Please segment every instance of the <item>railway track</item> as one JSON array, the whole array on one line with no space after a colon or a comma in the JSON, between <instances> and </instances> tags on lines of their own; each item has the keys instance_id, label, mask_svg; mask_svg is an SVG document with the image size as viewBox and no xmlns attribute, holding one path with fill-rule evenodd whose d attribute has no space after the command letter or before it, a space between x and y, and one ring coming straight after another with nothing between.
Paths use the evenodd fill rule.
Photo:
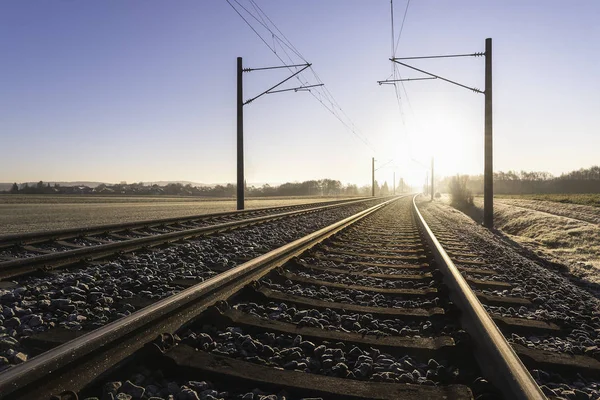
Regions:
<instances>
[{"instance_id":1,"label":"railway track","mask_svg":"<svg viewBox=\"0 0 600 400\"><path fill-rule=\"evenodd\" d=\"M205 280L175 294L67 342L59 336L36 338L41 349L45 345L52 349L0 373L0 392L7 398L48 399L51 393L61 399L86 398L119 398L234 399L368 398L379 399L467 399L471 398L544 399L544 395L511 346L496 327L519 332L548 329L551 324L486 312L494 307L530 307L525 298L503 294L512 284L489 278L494 273L459 240L441 232L436 239L410 198L406 197L377 205Z\"/></svg>"},{"instance_id":2,"label":"railway track","mask_svg":"<svg viewBox=\"0 0 600 400\"><path fill-rule=\"evenodd\" d=\"M74 258L67 253L59 253L54 256L63 268L50 268L36 269L27 263L24 270L9 270L14 276L7 280L0 281L0 357L0 371L12 365L19 364L57 344L102 326L162 299L287 243L382 201L378 198L366 201L350 202L336 206L317 207L294 212L279 213L223 224L219 224L184 232L186 239L173 240L172 234L167 234L169 242L164 245L165 237L160 235L144 239L146 246L140 248L138 239L124 244L130 252L125 253L123 245L97 247L89 249L97 260L79 262L81 254ZM155 247L148 246L148 240L154 241ZM17 276L20 271L26 274Z\"/></svg>"},{"instance_id":3,"label":"railway track","mask_svg":"<svg viewBox=\"0 0 600 400\"><path fill-rule=\"evenodd\" d=\"M229 229L234 229L297 215L312 213L318 211L369 200L360 199L267 208L163 219L69 229L0 236L0 281L37 271L41 269L46 271L84 261L90 261L122 253L211 234Z\"/></svg>"},{"instance_id":4,"label":"railway track","mask_svg":"<svg viewBox=\"0 0 600 400\"><path fill-rule=\"evenodd\" d=\"M484 304L485 310L492 315L507 318L511 324L497 322L498 327L527 367L548 398L595 400L600 399L600 302L594 289L580 286L578 280L570 281L568 276L545 268L518 253L484 229L474 229L457 214L449 213L438 205L424 204L424 212L432 229L443 244L454 263L461 267L478 266L479 271L463 271L465 278L505 283L505 288L487 288L484 293L515 299L520 303L510 307Z\"/></svg>"}]
</instances>

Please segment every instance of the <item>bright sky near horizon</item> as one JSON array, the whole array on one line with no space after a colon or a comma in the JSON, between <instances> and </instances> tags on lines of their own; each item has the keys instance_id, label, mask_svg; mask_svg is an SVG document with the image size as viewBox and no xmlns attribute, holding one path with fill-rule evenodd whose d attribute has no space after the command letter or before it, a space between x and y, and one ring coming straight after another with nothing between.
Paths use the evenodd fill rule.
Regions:
<instances>
[{"instance_id":1,"label":"bright sky near horizon","mask_svg":"<svg viewBox=\"0 0 600 400\"><path fill-rule=\"evenodd\" d=\"M185 180L208 183L236 181L236 57L242 56L245 68L281 65L280 61L224 0L121 0L71 1L1 0L0 5L0 182L49 181L131 181ZM391 161L376 172L376 179L391 183L392 173L421 185L431 156L436 159L436 173L447 175L457 173L482 174L484 96L437 80L405 82L398 103L393 86L376 84L392 74L390 0L312 0L294 1L254 0L312 66L349 119L338 111L347 125L355 124L355 135L307 92L268 94L244 107L247 182L282 182L326 178L361 184L369 184L371 157L376 157L376 167ZM600 79L599 75L600 2L593 0L568 2L553 1L412 0L409 7L396 53L397 57L483 52L485 38L493 37L494 128L494 170L537 170L556 174L600 163ZM413 61L412 65L470 86L484 89L484 57ZM287 69L244 73L244 99L252 98L289 75ZM394 24L397 38L408 1L394 0ZM264 29L259 31L286 61L282 46ZM419 77L419 73L399 67L402 78ZM237 0L257 16L250 0ZM309 84L318 83L311 73L303 76ZM296 63L304 61L286 49ZM293 79L281 88L298 86ZM259 22L247 16L256 28Z\"/></svg>"}]
</instances>

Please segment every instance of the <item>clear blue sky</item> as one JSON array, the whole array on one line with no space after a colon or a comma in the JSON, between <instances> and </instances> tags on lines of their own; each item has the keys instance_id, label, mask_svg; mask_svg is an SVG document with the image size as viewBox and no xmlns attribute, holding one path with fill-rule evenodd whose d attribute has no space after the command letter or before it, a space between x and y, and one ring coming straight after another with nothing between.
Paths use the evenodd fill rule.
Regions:
<instances>
[{"instance_id":1,"label":"clear blue sky","mask_svg":"<svg viewBox=\"0 0 600 400\"><path fill-rule=\"evenodd\" d=\"M92 180L111 182L126 181L187 180L206 183L235 181L236 56L242 56L248 68L282 64L224 0L128 0L64 1L0 0L0 178L1 182ZM407 82L400 94L400 111L393 87L375 83L391 75L390 0L312 0L294 1L254 0L310 63L329 89L363 140L357 137L307 92L271 94L245 106L246 172L248 182L282 182L327 177L363 184L370 181L370 160L373 155L379 165L395 159L376 173L379 180L391 182L392 172L421 184L432 154L440 174L483 172L483 96L439 81ZM600 163L600 80L599 75L600 1L547 1L413 0L410 4L396 56L483 52L486 36L494 39L494 123L495 170L544 170L555 174ZM484 58L478 58L417 61L414 65L465 84L484 89ZM244 73L245 99L252 97L286 76L287 70ZM407 1L395 0L394 5L397 36ZM400 68L403 78L419 75ZM238 0L253 11L250 0ZM316 83L311 73L306 75L308 83ZM260 31L272 46L274 39Z\"/></svg>"}]
</instances>

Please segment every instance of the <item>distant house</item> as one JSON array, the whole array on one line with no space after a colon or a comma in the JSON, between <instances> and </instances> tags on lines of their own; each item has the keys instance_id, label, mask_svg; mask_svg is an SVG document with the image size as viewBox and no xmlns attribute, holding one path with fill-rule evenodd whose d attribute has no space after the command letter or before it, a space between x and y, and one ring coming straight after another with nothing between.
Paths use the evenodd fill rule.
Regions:
<instances>
[{"instance_id":1,"label":"distant house","mask_svg":"<svg viewBox=\"0 0 600 400\"><path fill-rule=\"evenodd\" d=\"M155 185L154 185L146 191L152 195L160 195L164 194L164 189Z\"/></svg>"},{"instance_id":2,"label":"distant house","mask_svg":"<svg viewBox=\"0 0 600 400\"><path fill-rule=\"evenodd\" d=\"M74 188L74 193L81 194L89 194L93 193L93 189L89 187L85 186L77 186L75 187Z\"/></svg>"},{"instance_id":3,"label":"distant house","mask_svg":"<svg viewBox=\"0 0 600 400\"><path fill-rule=\"evenodd\" d=\"M103 187L98 190L94 189L94 192L100 194L113 194L114 192L115 191L111 188L107 187Z\"/></svg>"}]
</instances>

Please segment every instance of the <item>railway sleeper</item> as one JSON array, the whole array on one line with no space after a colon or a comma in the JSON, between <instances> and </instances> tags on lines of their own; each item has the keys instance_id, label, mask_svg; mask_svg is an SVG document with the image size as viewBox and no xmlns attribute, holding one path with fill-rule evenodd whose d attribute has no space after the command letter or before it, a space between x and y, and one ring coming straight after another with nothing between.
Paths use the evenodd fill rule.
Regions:
<instances>
[{"instance_id":1,"label":"railway sleeper","mask_svg":"<svg viewBox=\"0 0 600 400\"><path fill-rule=\"evenodd\" d=\"M325 267L310 264L300 261L296 263L296 267L325 272L343 274L360 277L368 277L388 280L392 281L397 280L418 280L431 279L433 276L430 272L418 275L404 274L389 274L367 273L356 271L351 271L340 269ZM486 289L503 290L512 288L511 284L499 281L488 281L471 278L465 278L471 287L479 289Z\"/></svg>"},{"instance_id":2,"label":"railway sleeper","mask_svg":"<svg viewBox=\"0 0 600 400\"><path fill-rule=\"evenodd\" d=\"M247 286L243 291L243 295L249 298L256 298L262 301L267 302L271 301L276 302L285 302L321 310L330 309L338 311L344 311L371 314L375 317L388 318L402 318L414 320L419 318L424 319L448 317L446 311L440 307L424 308L389 308L364 306L355 304L331 302L278 292L268 288Z\"/></svg>"},{"instance_id":3,"label":"railway sleeper","mask_svg":"<svg viewBox=\"0 0 600 400\"><path fill-rule=\"evenodd\" d=\"M372 246L375 241L378 244L393 247L400 247L404 246L417 247L422 247L422 242L419 238L411 239L387 239L375 238L371 236L361 235L355 235L341 234L334 239L342 241L350 242L365 246Z\"/></svg>"},{"instance_id":4,"label":"railway sleeper","mask_svg":"<svg viewBox=\"0 0 600 400\"><path fill-rule=\"evenodd\" d=\"M359 277L367 277L391 280L419 280L432 279L433 277L432 273L427 272L422 274L389 274L369 273L358 271L352 271L336 268L324 267L306 263L307 262L296 262L295 267L330 273L336 273Z\"/></svg>"},{"instance_id":5,"label":"railway sleeper","mask_svg":"<svg viewBox=\"0 0 600 400\"><path fill-rule=\"evenodd\" d=\"M357 250L364 251L366 250L371 251L380 251L385 253L398 254L406 254L410 255L419 254L419 255L425 253L425 249L421 246L421 247L414 246L414 248L402 248L386 246L387 247L378 246L377 244L373 244L370 246L351 246L355 243L349 242L336 241L332 243L325 243L322 247L324 248L335 249L343 251L353 251Z\"/></svg>"},{"instance_id":6,"label":"railway sleeper","mask_svg":"<svg viewBox=\"0 0 600 400\"><path fill-rule=\"evenodd\" d=\"M538 369L556 372L566 376L573 376L580 374L587 378L600 379L600 361L585 355L575 355L528 348L519 344L512 343L511 345L525 365L531 369Z\"/></svg>"},{"instance_id":7,"label":"railway sleeper","mask_svg":"<svg viewBox=\"0 0 600 400\"><path fill-rule=\"evenodd\" d=\"M238 326L243 328L245 332L264 332L265 330L294 335L301 335L303 339L318 342L325 341L342 342L360 347L364 349L375 346L381 350L391 354L409 355L415 357L426 358L443 357L441 358L456 357L466 350L456 345L454 339L448 336L428 337L410 337L363 335L358 333L323 329L305 326L299 326L293 323L283 322L260 318L235 309L230 308L224 311L214 310L206 315L200 320L196 321L195 326L204 322L223 327L232 326Z\"/></svg>"},{"instance_id":8,"label":"railway sleeper","mask_svg":"<svg viewBox=\"0 0 600 400\"><path fill-rule=\"evenodd\" d=\"M322 261L328 262L341 263L351 264L361 266L374 267L389 268L412 269L432 270L433 268L429 264L424 262L419 264L399 264L381 263L361 261L347 261L341 258L333 256L333 257L325 256L327 255L317 253L311 256L316 259Z\"/></svg>"},{"instance_id":9,"label":"railway sleeper","mask_svg":"<svg viewBox=\"0 0 600 400\"><path fill-rule=\"evenodd\" d=\"M290 272L279 272L279 279L288 280L292 281L294 283L322 286L333 288L342 289L359 290L359 291L401 296L412 297L435 297L438 293L438 289L434 288L420 289L411 289L397 288L391 289L357 285L351 285L310 278L306 278Z\"/></svg>"},{"instance_id":10,"label":"railway sleeper","mask_svg":"<svg viewBox=\"0 0 600 400\"><path fill-rule=\"evenodd\" d=\"M465 385L431 386L408 384L387 383L346 379L294 371L281 370L231 358L195 350L191 347L186 345L177 345L164 353L161 363L165 368L171 370L178 376L194 377L200 376L223 381L245 383L254 387L258 386L279 391L283 388L291 395L296 397L311 396L320 396L326 399L369 399L394 400L398 399L411 400L454 400L473 399L472 391Z\"/></svg>"},{"instance_id":11,"label":"railway sleeper","mask_svg":"<svg viewBox=\"0 0 600 400\"><path fill-rule=\"evenodd\" d=\"M367 241L359 240L358 237L354 238L346 237L348 236L343 237L340 235L339 237L331 238L324 242L325 244L336 245L344 245L348 243L351 243L360 247L374 247L374 245L376 249L384 249L388 248L392 249L399 248L422 248L423 246L421 242L417 241L401 241L397 242L383 241L379 241L376 243L372 241Z\"/></svg>"},{"instance_id":12,"label":"railway sleeper","mask_svg":"<svg viewBox=\"0 0 600 400\"><path fill-rule=\"evenodd\" d=\"M333 248L329 248L323 245L322 250L326 251L329 254L335 254L349 256L370 258L371 259L378 259L393 260L422 262L427 261L427 257L421 254L417 255L402 256L400 255L383 255L375 253L363 253L351 251L342 250L338 250Z\"/></svg>"}]
</instances>

